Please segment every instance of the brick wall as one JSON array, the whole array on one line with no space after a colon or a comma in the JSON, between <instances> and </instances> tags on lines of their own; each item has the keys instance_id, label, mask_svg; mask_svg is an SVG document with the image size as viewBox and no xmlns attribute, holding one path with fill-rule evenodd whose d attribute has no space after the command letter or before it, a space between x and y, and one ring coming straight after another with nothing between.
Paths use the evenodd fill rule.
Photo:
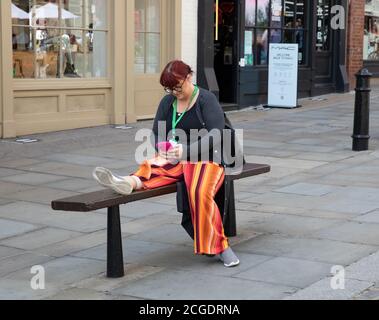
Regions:
<instances>
[{"instance_id":1,"label":"brick wall","mask_svg":"<svg viewBox=\"0 0 379 320\"><path fill-rule=\"evenodd\" d=\"M347 69L349 77L350 83L350 89L355 88L356 82L355 74L363 67L363 48L364 26L364 16L365 0L350 0L349 16L348 25L347 56Z\"/></svg>"}]
</instances>

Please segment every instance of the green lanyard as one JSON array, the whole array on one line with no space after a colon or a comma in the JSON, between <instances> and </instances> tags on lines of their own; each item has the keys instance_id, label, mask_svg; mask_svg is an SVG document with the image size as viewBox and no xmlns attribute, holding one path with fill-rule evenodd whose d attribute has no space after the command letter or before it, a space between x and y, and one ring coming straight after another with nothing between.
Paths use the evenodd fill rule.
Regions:
<instances>
[{"instance_id":1,"label":"green lanyard","mask_svg":"<svg viewBox=\"0 0 379 320\"><path fill-rule=\"evenodd\" d=\"M178 100L176 99L173 104L173 111L172 126L172 130L173 140L175 140L176 132L176 128L188 110L192 103L199 90L197 86L195 84L195 89L191 97L189 105L179 118L177 120L177 110Z\"/></svg>"}]
</instances>

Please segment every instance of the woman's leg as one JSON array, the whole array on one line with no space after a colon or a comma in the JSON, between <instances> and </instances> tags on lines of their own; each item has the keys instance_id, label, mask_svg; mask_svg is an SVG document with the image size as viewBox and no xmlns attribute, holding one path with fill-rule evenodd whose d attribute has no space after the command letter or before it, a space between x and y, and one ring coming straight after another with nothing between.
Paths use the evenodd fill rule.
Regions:
<instances>
[{"instance_id":1,"label":"woman's leg","mask_svg":"<svg viewBox=\"0 0 379 320\"><path fill-rule=\"evenodd\" d=\"M161 165L156 165L157 162L150 160L143 163L135 173L129 176L119 176L114 174L108 169L99 167L94 170L93 176L102 186L108 187L121 194L126 195L130 194L135 190L152 189L175 183L183 179L183 166L181 163L173 164L168 163Z\"/></svg>"},{"instance_id":2,"label":"woman's leg","mask_svg":"<svg viewBox=\"0 0 379 320\"><path fill-rule=\"evenodd\" d=\"M179 163L175 164L168 163L162 166L157 165L153 165L150 161L145 161L134 174L130 175L134 178L137 178L142 184L142 189L153 189L161 187L175 183L179 181L183 180L183 164Z\"/></svg>"},{"instance_id":3,"label":"woman's leg","mask_svg":"<svg viewBox=\"0 0 379 320\"><path fill-rule=\"evenodd\" d=\"M183 164L184 177L187 187L190 202L192 219L194 228L194 246L195 254L204 254L213 255L220 254L229 248L228 240L224 233L223 225L219 209L214 199L217 193L221 187L224 181L225 175L223 166L213 163L199 163L193 164L189 163Z\"/></svg>"}]
</instances>

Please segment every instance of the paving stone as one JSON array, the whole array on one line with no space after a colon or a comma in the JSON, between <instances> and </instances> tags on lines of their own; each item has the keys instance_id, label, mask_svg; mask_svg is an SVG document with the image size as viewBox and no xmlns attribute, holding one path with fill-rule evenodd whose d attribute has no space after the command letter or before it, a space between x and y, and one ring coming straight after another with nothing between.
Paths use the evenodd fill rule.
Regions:
<instances>
[{"instance_id":1,"label":"paving stone","mask_svg":"<svg viewBox=\"0 0 379 320\"><path fill-rule=\"evenodd\" d=\"M52 210L49 206L45 205L26 202L16 202L8 205L0 206L0 217L37 224L43 226L47 226L79 232L92 232L104 229L107 227L107 217L103 214L92 212L88 213L70 212L61 212ZM123 217L122 222L126 222Z\"/></svg>"},{"instance_id":2,"label":"paving stone","mask_svg":"<svg viewBox=\"0 0 379 320\"><path fill-rule=\"evenodd\" d=\"M76 154L62 153L56 153L58 154L53 154L46 156L42 158L48 160L52 161L56 161L66 163L79 165L96 166L106 166L107 163L110 163L114 161L113 159L97 157L89 156L85 156Z\"/></svg>"},{"instance_id":3,"label":"paving stone","mask_svg":"<svg viewBox=\"0 0 379 320\"><path fill-rule=\"evenodd\" d=\"M176 204L175 206L147 201L139 201L137 202L132 202L120 207L120 212L122 216L132 218L142 218L150 216L168 212L168 211L172 211L178 218L182 215L176 212ZM172 198L176 197L173 193Z\"/></svg>"},{"instance_id":4,"label":"paving stone","mask_svg":"<svg viewBox=\"0 0 379 320\"><path fill-rule=\"evenodd\" d=\"M260 148L254 147L248 147L244 146L244 151L245 155L260 156L266 156L273 157L286 158L297 155L299 151L292 151L280 149L269 149L261 147Z\"/></svg>"},{"instance_id":5,"label":"paving stone","mask_svg":"<svg viewBox=\"0 0 379 320\"><path fill-rule=\"evenodd\" d=\"M61 242L60 243L52 244L33 250L39 253L56 257L62 257L71 254L75 253L95 247L107 243L107 230L102 230L88 234L72 239Z\"/></svg>"},{"instance_id":6,"label":"paving stone","mask_svg":"<svg viewBox=\"0 0 379 320\"><path fill-rule=\"evenodd\" d=\"M347 266L354 262L355 262L364 257L377 251L378 247L375 246L361 245L321 239L312 239L301 237L289 237L277 235L261 235L251 240L241 243L233 248L238 252L243 252L280 257L285 257L336 264Z\"/></svg>"},{"instance_id":7,"label":"paving stone","mask_svg":"<svg viewBox=\"0 0 379 320\"><path fill-rule=\"evenodd\" d=\"M268 192L268 193L261 195L256 196L249 199L249 198L243 200L240 202L245 202L264 205L272 205L274 201L276 206L290 207L299 208L309 209L313 209L317 208L320 202L319 198L309 196L293 194L287 194L276 192Z\"/></svg>"},{"instance_id":8,"label":"paving stone","mask_svg":"<svg viewBox=\"0 0 379 320\"><path fill-rule=\"evenodd\" d=\"M253 215L251 221L245 223L246 227L250 227L253 232L263 233L284 234L298 236L303 236L330 227L340 224L339 220L326 219L322 219L289 215L281 214L276 214L262 213L260 212Z\"/></svg>"},{"instance_id":9,"label":"paving stone","mask_svg":"<svg viewBox=\"0 0 379 320\"><path fill-rule=\"evenodd\" d=\"M0 199L0 206L9 204L13 202L12 200L4 199Z\"/></svg>"},{"instance_id":10,"label":"paving stone","mask_svg":"<svg viewBox=\"0 0 379 320\"><path fill-rule=\"evenodd\" d=\"M124 223L121 227L123 232L130 234L138 234L148 232L152 229L167 224L181 224L181 217L179 216L158 214L156 215L147 216L147 217Z\"/></svg>"},{"instance_id":11,"label":"paving stone","mask_svg":"<svg viewBox=\"0 0 379 320\"><path fill-rule=\"evenodd\" d=\"M2 182L0 183L1 187L0 192L0 196L3 198L7 198L7 196L20 192L24 192L24 193L33 189L34 187L21 184L19 184L8 182ZM9 202L9 199L5 199L8 200Z\"/></svg>"},{"instance_id":12,"label":"paving stone","mask_svg":"<svg viewBox=\"0 0 379 320\"><path fill-rule=\"evenodd\" d=\"M178 300L259 300L280 299L285 297L294 292L295 288L264 283L211 275L194 273L186 271L177 271L167 270L129 284L126 287L113 291L114 294L120 294L149 299ZM206 288L206 290L199 290L199 288Z\"/></svg>"},{"instance_id":13,"label":"paving stone","mask_svg":"<svg viewBox=\"0 0 379 320\"><path fill-rule=\"evenodd\" d=\"M23 167L21 168L31 172L35 172L49 174L56 174L58 171L60 175L67 177L79 178L90 179L92 176L92 172L95 167L87 166L83 166L66 163L47 161L49 162L38 163L32 166Z\"/></svg>"},{"instance_id":14,"label":"paving stone","mask_svg":"<svg viewBox=\"0 0 379 320\"><path fill-rule=\"evenodd\" d=\"M2 181L12 182L15 183L27 185L34 185L36 186L46 184L52 182L60 181L66 179L65 177L61 176L53 175L49 174L31 173L24 173L22 174L14 175L6 177L1 178Z\"/></svg>"},{"instance_id":15,"label":"paving stone","mask_svg":"<svg viewBox=\"0 0 379 320\"><path fill-rule=\"evenodd\" d=\"M132 301L138 301L145 300L145 299L133 297L132 296L120 295L118 296L112 296L115 301L119 300Z\"/></svg>"},{"instance_id":16,"label":"paving stone","mask_svg":"<svg viewBox=\"0 0 379 320\"><path fill-rule=\"evenodd\" d=\"M273 257L260 255L241 253L237 254L241 262L239 266L235 268L225 268L222 262L216 257L210 258L210 257L194 255L193 250L183 250L183 248L177 247L166 251L154 252L145 257L140 263L151 266L155 266L167 269L177 270L200 273L205 273L210 275L231 276L251 268L252 267L260 264L271 259Z\"/></svg>"},{"instance_id":17,"label":"paving stone","mask_svg":"<svg viewBox=\"0 0 379 320\"><path fill-rule=\"evenodd\" d=\"M376 210L374 211L364 215L361 215L354 219L354 221L358 222L369 223L379 223L379 210Z\"/></svg>"},{"instance_id":18,"label":"paving stone","mask_svg":"<svg viewBox=\"0 0 379 320\"><path fill-rule=\"evenodd\" d=\"M280 258L274 258L258 265L246 271L234 275L234 277L255 281L261 281L273 284L283 285L300 288L304 288L321 279L330 274L332 265L324 263L310 261L297 259L278 257Z\"/></svg>"},{"instance_id":19,"label":"paving stone","mask_svg":"<svg viewBox=\"0 0 379 320\"><path fill-rule=\"evenodd\" d=\"M38 254L30 253L23 253L18 255L12 256L1 260L0 267L0 276L3 277L8 274L10 274L22 269L29 268L29 275L30 273L30 268L35 265L40 265L46 263L54 258L47 256Z\"/></svg>"},{"instance_id":20,"label":"paving stone","mask_svg":"<svg viewBox=\"0 0 379 320\"><path fill-rule=\"evenodd\" d=\"M315 182L323 184L338 185L347 187L353 185L357 187L374 187L374 188L378 186L378 181L377 177L368 175L363 176L358 179L357 176L353 175L343 174L342 173L338 174L332 174L332 173L328 175L318 179Z\"/></svg>"},{"instance_id":21,"label":"paving stone","mask_svg":"<svg viewBox=\"0 0 379 320\"><path fill-rule=\"evenodd\" d=\"M36 231L10 238L4 241L0 241L0 245L8 246L9 247L23 249L27 250L31 250L46 246L52 244L62 242L69 239L79 237L81 233L51 228L45 228Z\"/></svg>"},{"instance_id":22,"label":"paving stone","mask_svg":"<svg viewBox=\"0 0 379 320\"><path fill-rule=\"evenodd\" d=\"M140 233L129 238L133 240L138 240L150 242L154 242L171 244L176 245L184 245L193 246L193 241L188 235L182 227L176 224L166 224L164 225L150 229L148 233Z\"/></svg>"},{"instance_id":23,"label":"paving stone","mask_svg":"<svg viewBox=\"0 0 379 320\"><path fill-rule=\"evenodd\" d=\"M177 247L173 245L154 242L150 242L130 239L131 238L123 238L123 249L124 263L133 264L138 264L145 265L144 261L152 254L166 254L171 250L173 250ZM101 260L105 261L107 254L107 248L106 244L98 246L92 248L75 253L73 256L91 259ZM192 249L187 247L179 246L183 251L187 251L193 253ZM155 264L152 266L156 266Z\"/></svg>"},{"instance_id":24,"label":"paving stone","mask_svg":"<svg viewBox=\"0 0 379 320\"><path fill-rule=\"evenodd\" d=\"M297 174L301 172L305 171L305 169L299 168L290 168L283 166L272 166L270 172L260 176L249 178L255 182L257 179L264 178L267 180L270 179L278 179ZM246 180L246 178L239 181L237 182L239 183L243 185L244 185L248 184L249 180Z\"/></svg>"},{"instance_id":25,"label":"paving stone","mask_svg":"<svg viewBox=\"0 0 379 320\"><path fill-rule=\"evenodd\" d=\"M259 140L255 140L249 139L250 140L244 139L243 147L245 148L250 147L257 148L261 148L274 149L281 146L282 144L277 142L263 141Z\"/></svg>"},{"instance_id":26,"label":"paving stone","mask_svg":"<svg viewBox=\"0 0 379 320\"><path fill-rule=\"evenodd\" d=\"M319 281L304 289L299 291L293 295L284 299L285 300L351 300L355 296L373 285L373 283L362 281L346 279L345 284L345 289L333 290L331 284L332 278L326 278Z\"/></svg>"},{"instance_id":27,"label":"paving stone","mask_svg":"<svg viewBox=\"0 0 379 320\"><path fill-rule=\"evenodd\" d=\"M297 194L309 196L323 196L332 192L339 188L338 187L332 186L323 185L306 183L300 183L292 185L286 187L274 190L274 192Z\"/></svg>"},{"instance_id":28,"label":"paving stone","mask_svg":"<svg viewBox=\"0 0 379 320\"><path fill-rule=\"evenodd\" d=\"M161 204L172 206L176 206L176 196L173 194L168 194L170 195L166 195L149 199L149 202Z\"/></svg>"},{"instance_id":29,"label":"paving stone","mask_svg":"<svg viewBox=\"0 0 379 320\"><path fill-rule=\"evenodd\" d=\"M15 175L23 174L24 172L20 170L16 170L12 169L2 168L0 166L0 177L4 182L5 180L1 178L3 178Z\"/></svg>"},{"instance_id":30,"label":"paving stone","mask_svg":"<svg viewBox=\"0 0 379 320\"><path fill-rule=\"evenodd\" d=\"M317 152L329 154L339 150L336 146L323 146L311 145L313 146L308 145L290 144L282 144L282 146L278 149L283 149L293 151L305 152L303 151ZM329 161L327 160L329 159L325 160L323 161ZM299 130L294 130L297 131Z\"/></svg>"},{"instance_id":31,"label":"paving stone","mask_svg":"<svg viewBox=\"0 0 379 320\"><path fill-rule=\"evenodd\" d=\"M373 282L377 282L379 278L379 251L371 255L366 257L346 268L346 277L352 279Z\"/></svg>"},{"instance_id":32,"label":"paving stone","mask_svg":"<svg viewBox=\"0 0 379 320\"><path fill-rule=\"evenodd\" d=\"M76 283L75 282L75 287L93 290L100 292L111 292L118 288L127 286L131 282L140 280L149 276L160 272L165 269L158 267L139 265L133 264L129 264L125 266L125 276L121 278L112 279L104 277L106 275L100 275L82 280Z\"/></svg>"},{"instance_id":33,"label":"paving stone","mask_svg":"<svg viewBox=\"0 0 379 320\"><path fill-rule=\"evenodd\" d=\"M303 182L314 182L312 181L315 177L315 175L312 175L308 174L308 171L303 171L305 172L298 173L295 175L291 175L283 177L276 179L272 179L266 183L266 186L270 186L272 188L271 192L276 186L276 188L280 187L284 187L289 185L298 183Z\"/></svg>"},{"instance_id":34,"label":"paving stone","mask_svg":"<svg viewBox=\"0 0 379 320\"><path fill-rule=\"evenodd\" d=\"M0 167L9 168L19 168L27 166L29 166L42 162L42 160L38 159L26 158L22 158L18 157L17 159L0 159Z\"/></svg>"},{"instance_id":35,"label":"paving stone","mask_svg":"<svg viewBox=\"0 0 379 320\"><path fill-rule=\"evenodd\" d=\"M335 162L324 164L324 165L307 170L307 174L311 175L322 176L326 176L330 174L335 174L339 172L343 172L349 168L351 167L347 164L341 163L341 161L337 161L339 162ZM331 185L333 185L332 182Z\"/></svg>"},{"instance_id":36,"label":"paving stone","mask_svg":"<svg viewBox=\"0 0 379 320\"><path fill-rule=\"evenodd\" d=\"M360 201L366 202L375 203L379 206L379 201L378 197L379 193L379 188L372 188L362 187L348 186L350 187L346 187L337 189L333 192L333 196L344 198L354 199ZM378 175L378 179L379 181L379 177Z\"/></svg>"},{"instance_id":37,"label":"paving stone","mask_svg":"<svg viewBox=\"0 0 379 320\"><path fill-rule=\"evenodd\" d=\"M78 193L49 188L37 187L38 188L29 189L26 191L18 192L6 195L5 197L9 199L23 201L28 201L37 203L46 204L50 205L53 200L65 198L74 196L79 194Z\"/></svg>"},{"instance_id":38,"label":"paving stone","mask_svg":"<svg viewBox=\"0 0 379 320\"><path fill-rule=\"evenodd\" d=\"M318 167L323 165L326 164L325 162L315 161L300 160L290 159L282 159L270 157L265 157L249 156L247 160L248 162L259 163L264 163L269 164L274 167L278 166L281 167L291 168L298 169L310 169Z\"/></svg>"},{"instance_id":39,"label":"paving stone","mask_svg":"<svg viewBox=\"0 0 379 320\"><path fill-rule=\"evenodd\" d=\"M15 256L24 253L24 251L18 249L1 246L0 247L0 260Z\"/></svg>"},{"instance_id":40,"label":"paving stone","mask_svg":"<svg viewBox=\"0 0 379 320\"><path fill-rule=\"evenodd\" d=\"M263 212L281 214L285 214L299 216L319 218L347 220L352 219L360 215L360 213L352 213L336 212L324 210L310 209L304 210L304 208L298 208L282 206L270 205L258 205L253 209L258 212Z\"/></svg>"},{"instance_id":41,"label":"paving stone","mask_svg":"<svg viewBox=\"0 0 379 320\"><path fill-rule=\"evenodd\" d=\"M65 180L46 184L45 187L64 190L68 191L81 192L82 192L83 189L87 189L93 187L95 184L94 180L84 179L67 179Z\"/></svg>"},{"instance_id":42,"label":"paving stone","mask_svg":"<svg viewBox=\"0 0 379 320\"><path fill-rule=\"evenodd\" d=\"M100 191L105 189L105 188L99 185L95 185L89 188L83 189L77 192L80 192L82 194L86 193L90 193Z\"/></svg>"},{"instance_id":43,"label":"paving stone","mask_svg":"<svg viewBox=\"0 0 379 320\"><path fill-rule=\"evenodd\" d=\"M41 228L41 226L31 224L22 222L18 222L4 219L0 219L0 239L4 239L28 232Z\"/></svg>"},{"instance_id":44,"label":"paving stone","mask_svg":"<svg viewBox=\"0 0 379 320\"><path fill-rule=\"evenodd\" d=\"M109 294L100 293L93 290L77 288L70 288L50 297L46 298L46 300L75 300L73 301L80 300L112 300L112 296Z\"/></svg>"},{"instance_id":45,"label":"paving stone","mask_svg":"<svg viewBox=\"0 0 379 320\"><path fill-rule=\"evenodd\" d=\"M374 287L372 287L357 296L354 297L354 300L379 300L379 289Z\"/></svg>"},{"instance_id":46,"label":"paving stone","mask_svg":"<svg viewBox=\"0 0 379 320\"><path fill-rule=\"evenodd\" d=\"M333 226L312 234L311 236L314 237L327 239L346 242L358 244L379 245L379 239L378 226L375 224L362 223L352 222L348 222L337 226Z\"/></svg>"},{"instance_id":47,"label":"paving stone","mask_svg":"<svg viewBox=\"0 0 379 320\"><path fill-rule=\"evenodd\" d=\"M45 268L46 286L45 290L33 290L31 287L30 282L33 276L30 272L29 268L10 274L0 279L0 299L32 300L43 299L56 294L70 287L72 284L89 277L104 273L106 267L104 263L100 261L79 258L67 257L57 259L41 264Z\"/></svg>"},{"instance_id":48,"label":"paving stone","mask_svg":"<svg viewBox=\"0 0 379 320\"><path fill-rule=\"evenodd\" d=\"M238 201L242 200L247 199L253 198L254 196L258 195L258 193L246 192L239 192L235 191L235 199Z\"/></svg>"},{"instance_id":49,"label":"paving stone","mask_svg":"<svg viewBox=\"0 0 379 320\"><path fill-rule=\"evenodd\" d=\"M308 152L301 152L303 153L298 153L295 155L291 156L292 159L303 160L307 160L318 161L327 162L336 161L349 158L351 155L347 153L336 152L330 153L331 152L326 153Z\"/></svg>"},{"instance_id":50,"label":"paving stone","mask_svg":"<svg viewBox=\"0 0 379 320\"><path fill-rule=\"evenodd\" d=\"M360 214L364 214L372 211L378 208L379 204L378 202L374 202L362 201L352 198L345 197L341 196L337 196L333 194L329 194L319 199L317 209L338 212L355 214L359 215Z\"/></svg>"},{"instance_id":51,"label":"paving stone","mask_svg":"<svg viewBox=\"0 0 379 320\"><path fill-rule=\"evenodd\" d=\"M126 162L134 161L134 154L127 151L130 147L130 142L127 142L121 143L115 143L107 144L99 146L77 150L73 150L71 153L79 155L88 156L98 157L103 158L118 159L122 159Z\"/></svg>"}]
</instances>

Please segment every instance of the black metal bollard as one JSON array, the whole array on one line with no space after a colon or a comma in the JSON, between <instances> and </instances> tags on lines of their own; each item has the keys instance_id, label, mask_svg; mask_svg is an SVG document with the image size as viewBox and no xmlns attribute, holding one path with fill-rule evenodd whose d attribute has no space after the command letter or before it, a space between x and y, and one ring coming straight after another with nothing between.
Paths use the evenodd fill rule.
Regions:
<instances>
[{"instance_id":1,"label":"black metal bollard","mask_svg":"<svg viewBox=\"0 0 379 320\"><path fill-rule=\"evenodd\" d=\"M373 75L366 69L361 69L356 75L357 80L355 104L354 126L353 139L353 151L365 151L369 149L369 138L370 140L369 131L370 107L370 94L371 90L370 85L370 79Z\"/></svg>"}]
</instances>

